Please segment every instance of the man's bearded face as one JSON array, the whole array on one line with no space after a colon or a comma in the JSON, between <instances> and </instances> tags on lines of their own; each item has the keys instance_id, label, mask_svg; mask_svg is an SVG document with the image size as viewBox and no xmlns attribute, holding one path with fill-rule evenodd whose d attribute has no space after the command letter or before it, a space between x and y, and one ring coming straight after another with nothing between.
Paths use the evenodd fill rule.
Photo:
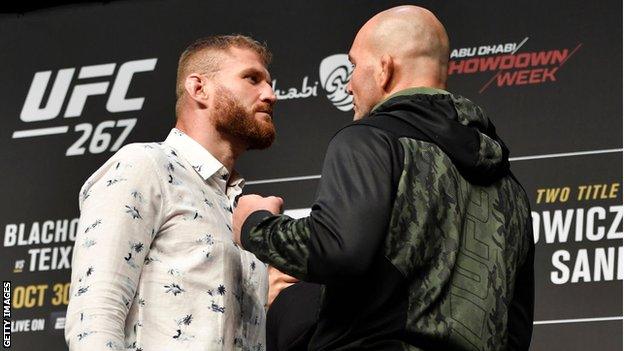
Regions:
<instances>
[{"instance_id":1,"label":"man's bearded face","mask_svg":"<svg viewBox=\"0 0 624 351\"><path fill-rule=\"evenodd\" d=\"M271 105L263 102L256 103L249 108L245 108L232 92L223 86L219 86L216 91L215 98L215 126L218 131L232 136L237 138L243 143L247 144L249 149L264 149L270 146L274 141L276 132L272 120L273 109Z\"/></svg>"}]
</instances>

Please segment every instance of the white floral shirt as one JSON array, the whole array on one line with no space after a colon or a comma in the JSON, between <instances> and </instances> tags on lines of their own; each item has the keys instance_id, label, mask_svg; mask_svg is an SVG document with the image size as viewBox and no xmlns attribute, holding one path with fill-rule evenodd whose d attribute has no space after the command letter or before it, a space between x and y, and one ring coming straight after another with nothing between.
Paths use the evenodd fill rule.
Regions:
<instances>
[{"instance_id":1,"label":"white floral shirt","mask_svg":"<svg viewBox=\"0 0 624 351\"><path fill-rule=\"evenodd\" d=\"M68 307L65 334L70 350L141 350L145 351L174 350L265 350L265 308L268 284L266 266L253 255L237 246L232 239L232 209L236 196L242 192L243 179L234 175L228 187L229 175L226 168L198 143L177 129L173 129L164 143L131 144L122 148L87 180L80 193L81 217L73 255L70 303Z\"/></svg>"}]
</instances>

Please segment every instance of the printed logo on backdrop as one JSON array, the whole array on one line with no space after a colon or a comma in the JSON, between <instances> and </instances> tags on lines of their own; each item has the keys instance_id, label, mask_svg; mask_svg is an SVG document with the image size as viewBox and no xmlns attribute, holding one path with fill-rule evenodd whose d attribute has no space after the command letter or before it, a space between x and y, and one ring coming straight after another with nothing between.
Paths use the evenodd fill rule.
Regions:
<instances>
[{"instance_id":1,"label":"printed logo on backdrop","mask_svg":"<svg viewBox=\"0 0 624 351\"><path fill-rule=\"evenodd\" d=\"M30 223L27 222L6 224L4 229L3 248L24 247L28 247L28 256L15 260L13 264L13 268L12 272L15 274L29 272L41 272L71 269L71 258L73 246L77 233L79 218L71 219L53 219L37 220ZM47 245L42 247L38 245Z\"/></svg>"},{"instance_id":2,"label":"printed logo on backdrop","mask_svg":"<svg viewBox=\"0 0 624 351\"><path fill-rule=\"evenodd\" d=\"M58 334L63 335L64 333L66 311L62 311L58 312L51 312L46 322L46 317L39 317L10 320L10 333L27 333L40 332L46 330L51 334ZM44 297L44 294L33 297L34 298ZM46 306L43 304L37 307ZM66 286L70 286L68 282Z\"/></svg>"},{"instance_id":3,"label":"printed logo on backdrop","mask_svg":"<svg viewBox=\"0 0 624 351\"><path fill-rule=\"evenodd\" d=\"M624 236L624 208L621 201L621 184L618 180L609 183L597 184L576 184L554 187L536 188L535 210L531 212L533 226L534 242L549 252L552 251L548 276L551 283L555 285L591 283L624 279L624 248L621 243Z\"/></svg>"},{"instance_id":4,"label":"printed logo on backdrop","mask_svg":"<svg viewBox=\"0 0 624 351\"><path fill-rule=\"evenodd\" d=\"M353 96L347 93L346 88L353 70L347 54L337 54L325 58L321 62L319 69L319 74L323 87L327 93L327 97L335 107L342 111L349 111L353 109Z\"/></svg>"},{"instance_id":5,"label":"printed logo on backdrop","mask_svg":"<svg viewBox=\"0 0 624 351\"><path fill-rule=\"evenodd\" d=\"M556 82L558 73L562 67L581 47L582 43L570 48L558 48L546 50L518 52L530 39L526 37L519 43L512 42L460 48L455 48L451 52L448 70L449 76L455 75L488 74L492 76L479 88L479 93L483 93L490 87L503 88L513 86L532 85Z\"/></svg>"},{"instance_id":6,"label":"printed logo on backdrop","mask_svg":"<svg viewBox=\"0 0 624 351\"><path fill-rule=\"evenodd\" d=\"M49 318L50 332L54 334L64 334L64 331L66 319L66 313L65 311L62 311L58 312L51 312Z\"/></svg>"},{"instance_id":7,"label":"printed logo on backdrop","mask_svg":"<svg viewBox=\"0 0 624 351\"><path fill-rule=\"evenodd\" d=\"M325 58L320 62L319 69L319 74L320 84L323 89L328 100L338 109L345 112L353 109L353 97L347 93L346 88L352 73L352 66L346 54L335 54ZM310 82L309 76L305 76L302 80L301 89L293 87L286 89L280 89L277 85L277 79L272 80L272 86L278 100L300 99L318 96L318 89L319 81Z\"/></svg>"},{"instance_id":8,"label":"printed logo on backdrop","mask_svg":"<svg viewBox=\"0 0 624 351\"><path fill-rule=\"evenodd\" d=\"M5 312L9 307L9 312L13 309L17 311L33 309L38 309L42 307L54 306L54 308L65 308L69 301L70 282L65 283L39 284L14 286L9 285L9 297L5 296L3 302ZM10 313L5 317L4 330L9 329L10 333L26 333L37 332L47 330L52 333L58 333L62 334L65 324L65 311L50 312L47 325L45 316L32 317L19 319L12 317ZM6 323L7 319L11 323ZM10 305L6 302L10 301Z\"/></svg>"},{"instance_id":9,"label":"printed logo on backdrop","mask_svg":"<svg viewBox=\"0 0 624 351\"><path fill-rule=\"evenodd\" d=\"M65 156L78 156L86 153L97 154L107 151L114 152L120 148L136 124L138 118L114 118L117 113L142 110L145 97L128 98L127 95L135 75L145 72L154 71L158 59L150 58L120 63L110 63L60 69L56 72L49 70L35 72L20 114L21 127L13 132L12 139L40 137L59 134L78 133L78 138L66 150ZM96 95L109 95L104 109L110 114L110 119L95 124L88 122L79 123L72 126L76 118L81 118L88 98ZM47 122L55 119L56 126L40 128L41 122Z\"/></svg>"}]
</instances>

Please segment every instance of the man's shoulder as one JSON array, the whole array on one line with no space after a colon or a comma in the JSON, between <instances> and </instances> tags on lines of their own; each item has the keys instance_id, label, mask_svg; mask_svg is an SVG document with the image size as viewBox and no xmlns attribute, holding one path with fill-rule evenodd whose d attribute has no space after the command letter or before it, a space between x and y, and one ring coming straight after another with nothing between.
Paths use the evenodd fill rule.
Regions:
<instances>
[{"instance_id":1,"label":"man's shoulder","mask_svg":"<svg viewBox=\"0 0 624 351\"><path fill-rule=\"evenodd\" d=\"M149 143L134 143L128 144L122 147L103 164L86 180L81 189L80 194L80 203L86 200L90 193L92 188L98 184L104 184L100 186L110 187L119 183L132 184L162 181L163 177L160 176L161 170L164 166L162 161L167 158L167 147L160 143L153 142Z\"/></svg>"},{"instance_id":2,"label":"man's shoulder","mask_svg":"<svg viewBox=\"0 0 624 351\"><path fill-rule=\"evenodd\" d=\"M393 137L394 133L386 128L384 128L384 124L375 118L370 117L368 118L362 119L348 124L337 131L332 138L333 141L341 141L352 142L357 140L368 141L381 138Z\"/></svg>"},{"instance_id":3,"label":"man's shoulder","mask_svg":"<svg viewBox=\"0 0 624 351\"><path fill-rule=\"evenodd\" d=\"M395 156L402 158L402 153L398 136L391 130L367 121L357 121L346 126L337 131L331 140L328 146L327 153L334 155L342 155L346 157L355 157L354 155L368 159L375 159L379 157L389 157L394 160Z\"/></svg>"},{"instance_id":4,"label":"man's shoulder","mask_svg":"<svg viewBox=\"0 0 624 351\"><path fill-rule=\"evenodd\" d=\"M134 143L126 144L115 153L111 158L115 160L132 160L136 161L145 160L161 161L166 160L168 156L175 152L171 147L162 142L144 142L142 143Z\"/></svg>"},{"instance_id":5,"label":"man's shoulder","mask_svg":"<svg viewBox=\"0 0 624 351\"><path fill-rule=\"evenodd\" d=\"M91 179L99 177L109 172L119 172L131 170L150 173L159 168L161 164L166 164L167 156L173 150L163 143L155 142L147 143L133 143L127 144L122 147L114 154L97 170L92 174Z\"/></svg>"},{"instance_id":6,"label":"man's shoulder","mask_svg":"<svg viewBox=\"0 0 624 351\"><path fill-rule=\"evenodd\" d=\"M405 137L421 140L427 139L420 130L410 123L404 118L399 118L391 113L376 113L372 115L351 123L345 126L336 132L332 140L333 142L340 141L351 143L356 140L360 140L363 142L373 142L377 141L386 143L396 141L400 138Z\"/></svg>"}]
</instances>

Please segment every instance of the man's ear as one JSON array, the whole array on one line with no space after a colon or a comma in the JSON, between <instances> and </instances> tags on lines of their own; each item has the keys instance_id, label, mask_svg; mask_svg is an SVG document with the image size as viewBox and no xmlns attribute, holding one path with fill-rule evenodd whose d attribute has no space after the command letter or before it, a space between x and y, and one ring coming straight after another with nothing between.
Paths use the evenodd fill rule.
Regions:
<instances>
[{"instance_id":1,"label":"man's ear","mask_svg":"<svg viewBox=\"0 0 624 351\"><path fill-rule=\"evenodd\" d=\"M379 85L384 91L388 91L392 81L394 73L394 64L392 56L385 54L381 58L381 69L379 73L378 81Z\"/></svg>"},{"instance_id":2,"label":"man's ear","mask_svg":"<svg viewBox=\"0 0 624 351\"><path fill-rule=\"evenodd\" d=\"M186 77L184 86L187 93L192 99L199 103L203 105L207 105L209 97L209 87L210 83L206 77L195 73L192 73Z\"/></svg>"}]
</instances>

